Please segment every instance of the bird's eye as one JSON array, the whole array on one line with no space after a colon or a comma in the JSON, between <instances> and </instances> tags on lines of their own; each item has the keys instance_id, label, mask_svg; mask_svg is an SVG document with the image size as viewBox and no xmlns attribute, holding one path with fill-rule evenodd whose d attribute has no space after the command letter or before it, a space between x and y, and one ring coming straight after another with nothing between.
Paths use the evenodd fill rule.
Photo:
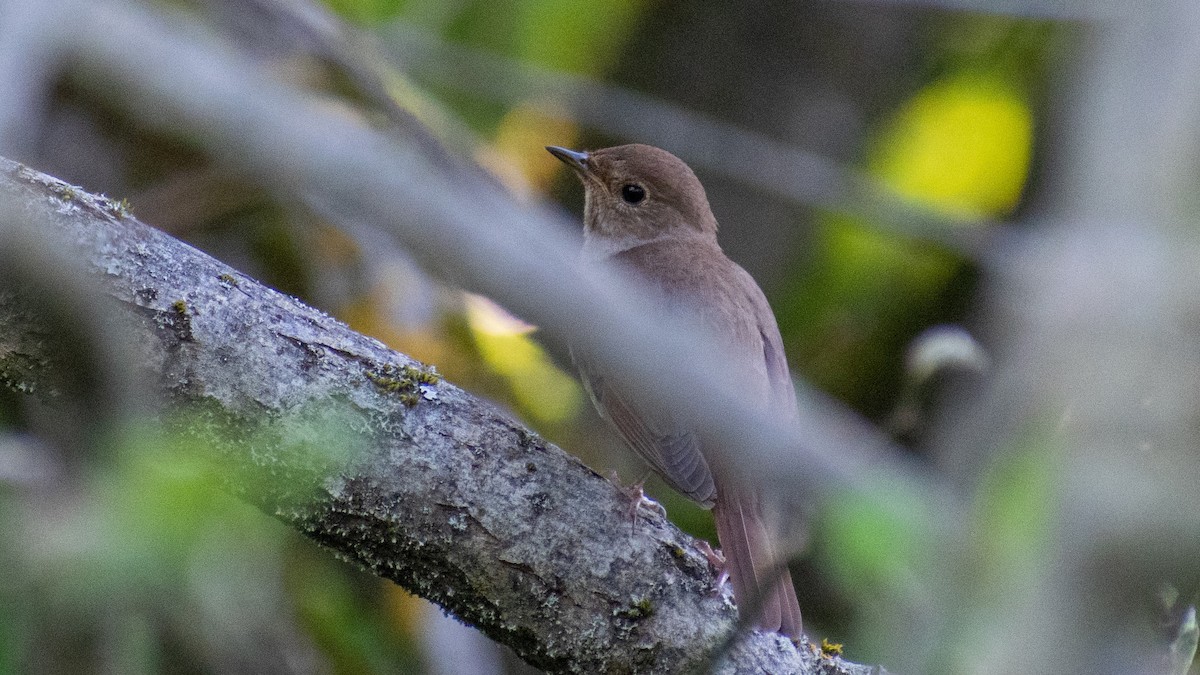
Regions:
<instances>
[{"instance_id":1,"label":"bird's eye","mask_svg":"<svg viewBox=\"0 0 1200 675\"><path fill-rule=\"evenodd\" d=\"M646 191L642 186L635 184L626 184L621 189L621 196L624 201L630 204L636 204L642 201L646 195Z\"/></svg>"}]
</instances>

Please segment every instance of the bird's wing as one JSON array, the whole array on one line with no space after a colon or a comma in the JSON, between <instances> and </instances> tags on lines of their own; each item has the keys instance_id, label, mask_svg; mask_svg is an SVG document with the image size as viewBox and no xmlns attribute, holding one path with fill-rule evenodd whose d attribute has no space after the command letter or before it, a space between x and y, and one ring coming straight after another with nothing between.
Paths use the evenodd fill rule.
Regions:
<instances>
[{"instance_id":1,"label":"bird's wing","mask_svg":"<svg viewBox=\"0 0 1200 675\"><path fill-rule=\"evenodd\" d=\"M686 315L708 331L730 357L721 367L746 401L752 404L794 411L794 396L777 325L766 299L747 273L720 253L713 257L711 248L691 247L676 242L662 241L642 245L618 254L614 261L641 276L669 300L665 310ZM647 408L605 378L600 369L590 367L578 354L572 354L598 411L624 439L670 486L701 504L710 505L716 497L715 482L698 433L664 414ZM709 302L696 299L707 294Z\"/></svg>"},{"instance_id":2,"label":"bird's wing","mask_svg":"<svg viewBox=\"0 0 1200 675\"><path fill-rule=\"evenodd\" d=\"M767 300L758 286L753 281L752 277L739 266L733 265L733 274L747 281L741 287L746 293L744 301L755 309L752 314L753 327L748 325L741 328L741 332L756 331L761 350L762 367L765 368L766 384L769 390L766 394L768 399L776 408L784 418L792 417L796 412L795 391L783 347L781 335L776 320ZM749 340L749 344L754 344L755 340Z\"/></svg>"},{"instance_id":3,"label":"bird's wing","mask_svg":"<svg viewBox=\"0 0 1200 675\"><path fill-rule=\"evenodd\" d=\"M668 420L655 419L641 411L619 394L618 390L577 355L573 355L585 386L596 408L605 419L614 426L624 441L648 463L671 487L702 505L711 506L716 496L716 491L711 470L700 449L698 437Z\"/></svg>"}]
</instances>

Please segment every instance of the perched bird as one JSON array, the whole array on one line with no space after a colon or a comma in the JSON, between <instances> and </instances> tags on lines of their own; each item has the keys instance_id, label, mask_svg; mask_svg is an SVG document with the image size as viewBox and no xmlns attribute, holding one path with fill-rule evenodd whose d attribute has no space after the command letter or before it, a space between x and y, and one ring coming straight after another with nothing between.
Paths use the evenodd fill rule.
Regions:
<instances>
[{"instance_id":1,"label":"perched bird","mask_svg":"<svg viewBox=\"0 0 1200 675\"><path fill-rule=\"evenodd\" d=\"M765 296L751 276L724 254L717 241L717 224L700 181L686 164L666 151L646 145L632 144L585 152L550 146L546 149L573 169L585 187L583 262L587 265L606 265L638 277L671 311L680 312L711 332L710 338L725 350L730 383L751 402L788 419L796 414L795 398L777 324ZM712 511L735 597L743 611L753 602L761 602L755 625L796 638L801 633L801 615L790 573L780 566L779 533L766 523L761 499L747 479L728 467L736 460L736 447L716 453L700 433L658 411L636 404L635 397L621 391L586 355L573 351L573 357L596 408L621 436L670 486Z\"/></svg>"}]
</instances>

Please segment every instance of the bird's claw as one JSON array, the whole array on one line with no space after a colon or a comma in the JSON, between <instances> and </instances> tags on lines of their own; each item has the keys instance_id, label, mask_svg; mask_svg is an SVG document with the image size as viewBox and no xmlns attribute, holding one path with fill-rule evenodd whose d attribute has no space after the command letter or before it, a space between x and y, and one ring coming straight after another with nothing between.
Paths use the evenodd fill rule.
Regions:
<instances>
[{"instance_id":1,"label":"bird's claw","mask_svg":"<svg viewBox=\"0 0 1200 675\"><path fill-rule=\"evenodd\" d=\"M644 508L666 518L665 508L658 502L646 495L643 488L645 479L627 487L621 486L616 471L609 471L609 478L617 487L629 497L628 517L631 523L631 531L636 527L639 511Z\"/></svg>"},{"instance_id":2,"label":"bird's claw","mask_svg":"<svg viewBox=\"0 0 1200 675\"><path fill-rule=\"evenodd\" d=\"M636 528L638 518L639 510L643 508L666 518L666 512L664 507L660 503L649 497L643 491L644 481L640 481L629 488L629 492L631 499L630 511L631 527Z\"/></svg>"},{"instance_id":3,"label":"bird's claw","mask_svg":"<svg viewBox=\"0 0 1200 675\"><path fill-rule=\"evenodd\" d=\"M721 590L729 579L729 574L724 556L717 550L713 549L707 540L698 540L696 547L704 556L709 564L718 575L714 584L713 593L720 596Z\"/></svg>"}]
</instances>

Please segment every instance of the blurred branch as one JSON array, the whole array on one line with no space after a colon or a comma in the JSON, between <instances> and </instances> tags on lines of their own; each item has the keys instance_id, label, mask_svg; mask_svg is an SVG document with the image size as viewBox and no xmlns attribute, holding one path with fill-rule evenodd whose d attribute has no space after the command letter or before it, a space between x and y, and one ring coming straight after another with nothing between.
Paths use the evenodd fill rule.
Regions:
<instances>
[{"instance_id":1,"label":"blurred branch","mask_svg":"<svg viewBox=\"0 0 1200 675\"><path fill-rule=\"evenodd\" d=\"M65 414L52 425L39 425L33 431L54 443L75 450L89 445L110 428L148 409L153 400L146 383L135 375L126 335L95 307L102 299L91 280L43 212L25 210L23 200L16 203L0 198L0 299L0 311L9 321L24 326L25 339L19 343L0 340L0 384L44 402L52 401ZM37 303L21 303L18 295L37 297ZM92 207L102 204L115 204L98 197ZM74 194L75 189L68 186L66 194Z\"/></svg>"},{"instance_id":2,"label":"blurred branch","mask_svg":"<svg viewBox=\"0 0 1200 675\"><path fill-rule=\"evenodd\" d=\"M1170 675L1186 675L1191 669L1200 639L1200 627L1197 623L1196 610L1195 606L1187 606L1180 620L1174 638L1169 646L1164 671Z\"/></svg>"},{"instance_id":3,"label":"blurred branch","mask_svg":"<svg viewBox=\"0 0 1200 675\"><path fill-rule=\"evenodd\" d=\"M708 170L794 202L853 213L883 230L940 244L965 256L978 259L1004 227L998 223L956 219L895 195L874 179L836 161L736 125L725 123L652 97L583 77L532 65L481 50L442 41L436 35L397 23L387 28L388 46L407 70L445 87L512 106L532 99L545 101L552 107L567 107L574 120L606 133L668 148L695 168Z\"/></svg>"},{"instance_id":4,"label":"blurred branch","mask_svg":"<svg viewBox=\"0 0 1200 675\"><path fill-rule=\"evenodd\" d=\"M905 5L915 7L924 7L956 11L1034 19L1085 20L1100 19L1110 14L1108 3L1101 0L841 0L845 2L859 2L868 4L891 5Z\"/></svg>"},{"instance_id":5,"label":"blurred branch","mask_svg":"<svg viewBox=\"0 0 1200 675\"><path fill-rule=\"evenodd\" d=\"M383 115L396 136L417 145L422 153L445 171L471 171L475 180L494 180L491 175L475 166L458 162L449 150L467 150L478 140L467 125L459 123L430 97L418 95L402 73L393 67L368 33L344 24L326 7L315 2L283 0L196 0L216 17L221 28L232 33L269 33L276 48L318 56L338 70L360 99ZM251 44L263 42L261 35L250 35L244 41ZM434 134L431 128L452 127L451 133ZM247 11L257 15L253 21L247 21Z\"/></svg>"},{"instance_id":6,"label":"blurred branch","mask_svg":"<svg viewBox=\"0 0 1200 675\"><path fill-rule=\"evenodd\" d=\"M223 419L239 431L225 452L233 487L246 498L341 555L444 606L542 669L574 672L676 672L698 662L734 626L734 612L724 596L711 594L713 576L689 538L657 515L647 514L631 534L625 493L479 399L428 375L425 367L326 316L137 221L118 205L3 159L0 163L0 190L9 205L44 219L112 304L137 361L137 375L157 386L174 411L200 413L200 425ZM820 660L806 648L796 649L779 636L753 633L733 651L721 672L868 672L867 668ZM54 359L34 322L14 320L13 303L0 304L0 359L20 352L48 365ZM25 371L32 381L51 376L49 365ZM342 459L333 445L358 450Z\"/></svg>"},{"instance_id":7,"label":"blurred branch","mask_svg":"<svg viewBox=\"0 0 1200 675\"><path fill-rule=\"evenodd\" d=\"M584 348L650 405L665 406L729 452L737 452L739 466L756 476L777 495L814 497L850 486L862 500L874 500L881 476L937 506L935 529L953 531L958 525L954 495L932 489L925 474L897 459L886 438L868 427L846 428L844 418L815 405L803 424L789 425L747 403L719 372L701 365L721 361L721 350L703 342L687 324L653 311L647 292L616 276L582 274L574 263L579 245L569 226L538 205L520 203L488 181L473 180L471 171L444 171L411 144L403 144L329 110L301 92L282 85L216 40L170 25L165 15L113 0L79 16L95 29L76 33L79 67L100 92L121 91L117 104L137 110L147 123L186 132L233 166L249 170L288 198L299 198L336 223L386 231L410 251L425 268L462 287L487 295L540 328L543 338Z\"/></svg>"},{"instance_id":8,"label":"blurred branch","mask_svg":"<svg viewBox=\"0 0 1200 675\"><path fill-rule=\"evenodd\" d=\"M1016 660L1004 657L1003 671L1029 672L1041 668L1040 655L1050 650L1080 673L1142 673L1147 662L1161 673L1160 645L1146 645L1143 618L1135 610L1164 580L1193 589L1200 546L1194 487L1198 478L1196 416L1200 406L1200 333L1195 322L1200 242L1196 236L1195 194L1200 96L1194 72L1200 67L1200 5L1189 0L1171 0L1145 5L1109 4L1108 19L1081 34L1045 137L1054 140L1047 158L1047 194L1037 206L1033 235L1007 251L1003 263L989 270L987 321L995 327L996 374L986 393L971 402L966 424L953 426L946 438L951 457L977 467L1003 444L1032 444L1051 458L1059 476L1054 545L1034 574L1022 576L1023 594L989 610L992 627L978 653L995 654L1014 642L1028 647ZM1113 651L1114 640L1134 647Z\"/></svg>"},{"instance_id":9,"label":"blurred branch","mask_svg":"<svg viewBox=\"0 0 1200 675\"><path fill-rule=\"evenodd\" d=\"M39 128L42 109L49 95L49 82L62 61L62 27L70 24L69 15L76 4L71 0L53 3L31 3L20 0L0 0L0 71L0 153L21 157L32 148L33 131Z\"/></svg>"}]
</instances>

